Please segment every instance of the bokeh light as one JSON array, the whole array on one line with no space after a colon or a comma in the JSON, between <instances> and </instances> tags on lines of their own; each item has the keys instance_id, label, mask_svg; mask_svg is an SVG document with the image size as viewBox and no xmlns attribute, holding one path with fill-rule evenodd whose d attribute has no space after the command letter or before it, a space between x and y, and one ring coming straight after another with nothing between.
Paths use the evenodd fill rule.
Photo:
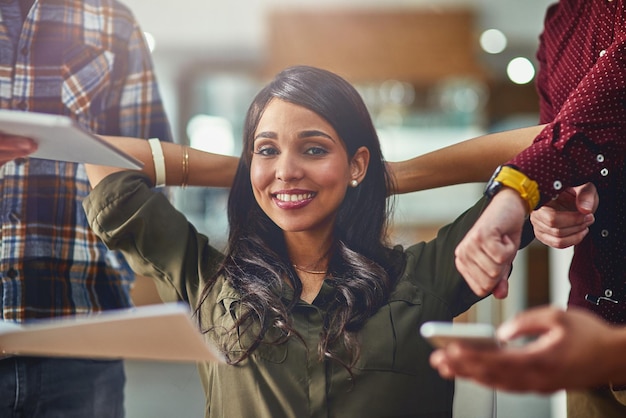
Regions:
<instances>
[{"instance_id":1,"label":"bokeh light","mask_svg":"<svg viewBox=\"0 0 626 418\"><path fill-rule=\"evenodd\" d=\"M194 148L213 153L227 155L234 155L235 149L235 142L233 130L231 123L225 118L221 117L200 114L192 117L187 124L187 134L190 139L190 146Z\"/></svg>"},{"instance_id":2,"label":"bokeh light","mask_svg":"<svg viewBox=\"0 0 626 418\"><path fill-rule=\"evenodd\" d=\"M492 54L498 54L505 50L508 41L504 33L499 30L495 29L488 29L483 32L480 37L479 41L482 48L485 52Z\"/></svg>"},{"instance_id":3,"label":"bokeh light","mask_svg":"<svg viewBox=\"0 0 626 418\"><path fill-rule=\"evenodd\" d=\"M150 33L148 32L144 32L143 34L150 52L153 52L155 48L156 44L154 36Z\"/></svg>"},{"instance_id":4,"label":"bokeh light","mask_svg":"<svg viewBox=\"0 0 626 418\"><path fill-rule=\"evenodd\" d=\"M513 83L518 84L526 84L533 80L535 75L535 69L531 61L524 57L517 57L510 61L507 67L507 74L509 78Z\"/></svg>"}]
</instances>

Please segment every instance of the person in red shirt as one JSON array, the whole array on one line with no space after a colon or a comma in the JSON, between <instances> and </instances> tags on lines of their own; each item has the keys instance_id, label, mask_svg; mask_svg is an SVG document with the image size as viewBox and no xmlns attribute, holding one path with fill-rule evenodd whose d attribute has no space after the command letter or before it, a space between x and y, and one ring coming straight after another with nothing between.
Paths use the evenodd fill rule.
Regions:
<instances>
[{"instance_id":1,"label":"person in red shirt","mask_svg":"<svg viewBox=\"0 0 626 418\"><path fill-rule=\"evenodd\" d=\"M486 190L492 200L484 213L457 248L456 266L476 293L483 296L491 292L497 297L505 297L508 292L507 279L518 245L523 223L528 214L555 198L570 187L592 182L597 188L600 204L589 232L576 247L570 270L571 291L568 305L591 311L611 324L624 324L626 320L626 270L623 266L626 259L626 173L624 160L626 147L626 6L622 0L562 0L548 9L537 57L540 63L537 85L540 98L540 120L545 126L532 145L496 171ZM604 416L625 416L626 406L614 401L618 395L607 386L584 392L568 392L568 415L589 417L598 412Z\"/></svg>"}]
</instances>

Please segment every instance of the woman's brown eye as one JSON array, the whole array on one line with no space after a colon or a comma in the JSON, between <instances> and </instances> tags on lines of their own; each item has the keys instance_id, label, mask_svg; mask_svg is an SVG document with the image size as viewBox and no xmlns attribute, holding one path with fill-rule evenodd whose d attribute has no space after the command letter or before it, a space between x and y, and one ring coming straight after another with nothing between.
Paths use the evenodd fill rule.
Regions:
<instances>
[{"instance_id":1,"label":"woman's brown eye","mask_svg":"<svg viewBox=\"0 0 626 418\"><path fill-rule=\"evenodd\" d=\"M312 147L308 149L307 149L306 153L312 155L324 155L328 153L324 148L320 147Z\"/></svg>"}]
</instances>

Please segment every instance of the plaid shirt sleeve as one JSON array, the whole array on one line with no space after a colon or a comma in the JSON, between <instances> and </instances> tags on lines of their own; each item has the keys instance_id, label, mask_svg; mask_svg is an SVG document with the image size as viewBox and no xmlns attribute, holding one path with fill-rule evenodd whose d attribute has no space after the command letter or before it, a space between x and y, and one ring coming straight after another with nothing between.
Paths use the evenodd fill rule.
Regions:
<instances>
[{"instance_id":1,"label":"plaid shirt sleeve","mask_svg":"<svg viewBox=\"0 0 626 418\"><path fill-rule=\"evenodd\" d=\"M114 80L121 82L119 101L116 96L107 108L113 113L112 118L118 121L111 127L112 131L119 128L118 135L145 138L157 137L163 141L172 141L172 136L167 118L164 111L155 76L150 52L148 51L143 33L135 23L127 45L126 56L119 54L120 58L126 60L125 73L114 76ZM114 71L118 69L114 67Z\"/></svg>"}]
</instances>

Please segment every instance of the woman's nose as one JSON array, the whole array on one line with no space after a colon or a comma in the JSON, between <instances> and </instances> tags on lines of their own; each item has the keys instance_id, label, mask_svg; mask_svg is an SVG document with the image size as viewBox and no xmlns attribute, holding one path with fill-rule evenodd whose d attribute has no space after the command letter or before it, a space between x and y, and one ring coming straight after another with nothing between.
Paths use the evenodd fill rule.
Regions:
<instances>
[{"instance_id":1,"label":"woman's nose","mask_svg":"<svg viewBox=\"0 0 626 418\"><path fill-rule=\"evenodd\" d=\"M276 162L276 178L282 181L287 182L295 180L302 176L302 169L297 159L292 154L288 153L282 153L278 158Z\"/></svg>"}]
</instances>

